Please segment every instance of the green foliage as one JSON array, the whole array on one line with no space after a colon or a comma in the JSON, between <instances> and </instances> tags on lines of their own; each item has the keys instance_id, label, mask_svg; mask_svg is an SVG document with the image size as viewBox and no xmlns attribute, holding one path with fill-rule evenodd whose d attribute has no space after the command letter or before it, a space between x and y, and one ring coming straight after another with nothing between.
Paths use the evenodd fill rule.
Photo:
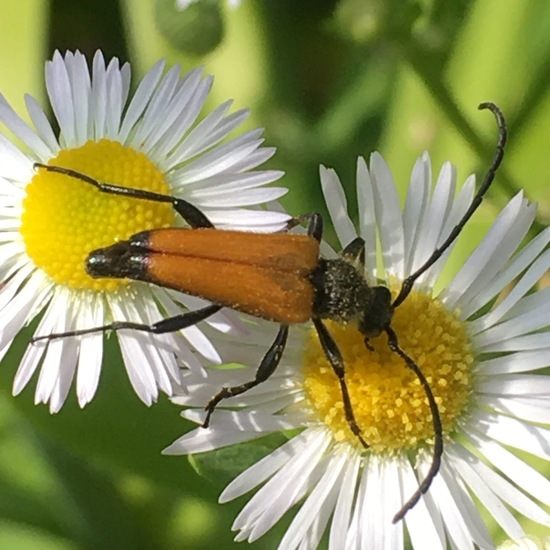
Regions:
<instances>
[{"instance_id":1,"label":"green foliage","mask_svg":"<svg viewBox=\"0 0 550 550\"><path fill-rule=\"evenodd\" d=\"M216 480L216 484L226 485L241 473L254 464L263 458L276 448L283 444L286 440L281 434L274 434L255 441L238 444L208 452L192 455L189 458L191 464L195 471L206 480Z\"/></svg>"},{"instance_id":2,"label":"green foliage","mask_svg":"<svg viewBox=\"0 0 550 550\"><path fill-rule=\"evenodd\" d=\"M155 0L155 17L159 30L173 47L184 53L199 55L207 54L220 44L223 39L223 19L220 10L219 0L202 0L192 4L185 10L181 11L176 8L174 0Z\"/></svg>"}]
</instances>

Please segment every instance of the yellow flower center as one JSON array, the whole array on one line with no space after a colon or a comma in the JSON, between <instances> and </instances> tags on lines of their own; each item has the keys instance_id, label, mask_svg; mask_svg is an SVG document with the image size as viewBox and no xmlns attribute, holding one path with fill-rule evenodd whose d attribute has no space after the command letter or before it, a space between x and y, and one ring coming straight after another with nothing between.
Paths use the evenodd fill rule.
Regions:
<instances>
[{"instance_id":1,"label":"yellow flower center","mask_svg":"<svg viewBox=\"0 0 550 550\"><path fill-rule=\"evenodd\" d=\"M364 438L375 453L417 449L421 444L433 441L433 426L428 401L418 379L398 355L389 349L385 333L368 341L374 350L365 347L364 339L355 326L328 322L327 326L342 352L345 364L345 377L355 418ZM395 310L392 326L398 337L400 346L418 365L427 379L437 402L445 434L452 431L459 416L469 401L471 387L473 355L466 331L466 325L453 314L445 310L441 302L424 294L414 292ZM304 387L312 407L318 417L331 428L337 441L347 441L357 446L361 445L357 438L353 435L345 418L339 383L320 346L317 336L312 331L306 351L303 364Z\"/></svg>"},{"instance_id":2,"label":"yellow flower center","mask_svg":"<svg viewBox=\"0 0 550 550\"><path fill-rule=\"evenodd\" d=\"M75 289L113 291L126 283L115 279L93 279L86 274L84 267L87 256L91 251L128 238L139 231L173 225L174 217L170 204L142 200L103 193L89 183L66 175L40 169L26 188L20 231L29 257L57 283ZM144 154L114 141L104 139L98 142L89 141L81 147L63 150L54 158L50 159L49 165L70 168L100 181L130 188L144 189L166 194L169 190L163 174Z\"/></svg>"}]
</instances>

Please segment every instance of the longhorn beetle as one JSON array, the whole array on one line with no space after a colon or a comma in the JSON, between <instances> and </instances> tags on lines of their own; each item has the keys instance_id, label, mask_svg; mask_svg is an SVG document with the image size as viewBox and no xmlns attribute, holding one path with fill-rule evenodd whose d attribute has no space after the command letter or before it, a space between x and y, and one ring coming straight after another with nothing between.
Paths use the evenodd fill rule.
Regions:
<instances>
[{"instance_id":1,"label":"longhorn beetle","mask_svg":"<svg viewBox=\"0 0 550 550\"><path fill-rule=\"evenodd\" d=\"M308 221L307 236L288 233L260 234L216 229L201 211L183 199L104 183L70 169L36 163L35 167L74 177L94 186L101 192L146 200L170 203L192 228L155 229L138 233L128 239L90 253L84 266L91 277L124 278L148 282L211 300L211 305L148 325L122 321L99 327L35 337L33 342L109 330L131 329L157 334L181 330L205 319L226 307L279 323L280 327L274 341L259 364L254 380L237 386L224 387L208 402L203 426L208 427L214 409L222 399L241 394L267 380L277 368L286 344L289 325L312 320L327 359L339 381L346 420L352 432L365 448L370 448L355 419L345 378L345 365L339 349L323 321L328 319L340 322L356 322L368 348L370 339L386 332L389 347L419 379L428 400L434 428L434 445L431 466L418 488L392 519L394 523L402 519L428 489L440 468L443 445L442 425L439 411L428 381L417 364L400 346L391 322L394 311L409 295L416 280L436 262L455 240L478 207L492 182L503 157L507 133L505 121L500 109L492 103L481 103L479 109L489 109L496 118L499 134L494 157L482 183L467 211L445 240L419 269L404 280L396 298L392 301L390 290L385 285L369 286L362 272L364 261L364 241L359 236L347 245L338 259L328 260L318 256L323 227L321 215L314 213L291 220L289 227Z\"/></svg>"}]
</instances>

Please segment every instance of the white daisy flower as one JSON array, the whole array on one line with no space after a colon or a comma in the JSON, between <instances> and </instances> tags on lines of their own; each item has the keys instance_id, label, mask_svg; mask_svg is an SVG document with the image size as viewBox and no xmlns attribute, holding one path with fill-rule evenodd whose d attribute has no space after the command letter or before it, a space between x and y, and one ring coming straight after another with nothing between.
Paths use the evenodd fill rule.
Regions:
<instances>
[{"instance_id":1,"label":"white daisy flower","mask_svg":"<svg viewBox=\"0 0 550 550\"><path fill-rule=\"evenodd\" d=\"M164 451L168 454L196 454L255 439L274 432L293 430L288 441L243 472L223 492L219 500L224 503L256 490L235 521L236 541L255 541L275 525L284 514L297 505L296 515L279 545L280 550L315 549L327 529L330 550L353 549L404 548L406 539L417 550L495 548L473 497L484 506L511 539L525 535L513 513L550 527L550 516L538 503L550 504L550 480L510 450L516 449L550 461L550 430L540 425L550 423L550 377L540 371L550 365L550 289L531 291L550 266L550 228L519 249L535 217L535 208L520 193L507 204L484 238L448 285L441 289L440 277L448 252L417 280L411 293L395 311L392 324L401 348L420 366L436 398L443 426L444 448L440 469L427 492L400 522L391 521L417 488L431 466L434 432L428 401L417 378L389 348L385 334L369 340L370 350L353 324L327 323L343 355L346 381L354 414L369 449L363 449L345 419L340 387L311 327L293 327L280 366L268 380L248 392L221 402L207 429L200 427L181 437ZM361 157L357 166L357 192L360 211L359 234L366 242L365 275L369 281L382 281L396 293L407 276L415 272L444 240L470 205L475 189L475 177L469 177L455 199L456 173L452 164L444 164L432 193L430 159L426 153L414 166L405 208L401 211L393 179L381 155L372 154L369 168ZM221 388L253 380L259 360L273 339L274 326L258 321L252 336L236 350L226 349L224 359L248 364L246 368L210 371L207 379L185 372L189 393L172 399L175 403L189 407L182 416L200 424L205 419L204 406ZM321 167L321 186L342 247L358 236L349 216L342 186L335 172Z\"/></svg>"},{"instance_id":2,"label":"white daisy flower","mask_svg":"<svg viewBox=\"0 0 550 550\"><path fill-rule=\"evenodd\" d=\"M259 204L276 199L286 192L283 188L265 186L283 175L277 171L254 170L274 154L274 149L262 147L262 129L227 138L248 116L245 110L229 114L230 100L200 119L213 79L199 70L193 70L181 79L178 65L164 72L164 61L160 61L147 73L134 94L130 94L130 66L112 59L107 66L100 51L95 55L90 72L83 54L67 52L63 58L58 52L45 67L46 87L59 131L58 135L34 98L28 96L25 101L34 129L25 123L0 95L0 120L28 147L25 154L6 137L0 134L0 317L0 358L5 354L20 329L42 313L35 336L77 330L105 324L117 319L149 324L180 312L182 304L194 309L200 301L173 291L110 279L94 280L84 272L84 261L90 251L150 228L184 224L168 204L104 194L83 181L32 166L36 162L72 169L101 181L184 198L203 211L215 226L271 232L283 228L288 216L254 209ZM29 344L15 377L13 393L20 393L41 365L35 398L36 402L49 402L52 413L61 409L75 375L78 401L82 407L93 398L98 384L102 360L103 334L95 333L81 339L71 338ZM220 360L215 348L198 328L192 327L178 333L160 336L127 330L117 334L130 381L139 397L148 405L156 400L159 390L168 394L180 383L180 370L174 356L176 352L197 375L202 369L199 356L211 363ZM231 328L222 314L217 316L216 326L224 330Z\"/></svg>"}]
</instances>

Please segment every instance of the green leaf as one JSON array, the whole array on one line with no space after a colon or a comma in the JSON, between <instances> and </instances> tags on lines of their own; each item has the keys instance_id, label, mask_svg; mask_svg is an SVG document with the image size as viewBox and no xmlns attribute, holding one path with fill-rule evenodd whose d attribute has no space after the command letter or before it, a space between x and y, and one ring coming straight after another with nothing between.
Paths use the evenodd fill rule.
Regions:
<instances>
[{"instance_id":1,"label":"green leaf","mask_svg":"<svg viewBox=\"0 0 550 550\"><path fill-rule=\"evenodd\" d=\"M272 434L258 440L234 445L218 449L204 453L198 453L189 457L189 461L197 473L208 480L215 480L216 485L225 485L231 481L246 469L259 461L287 440L282 434Z\"/></svg>"}]
</instances>

